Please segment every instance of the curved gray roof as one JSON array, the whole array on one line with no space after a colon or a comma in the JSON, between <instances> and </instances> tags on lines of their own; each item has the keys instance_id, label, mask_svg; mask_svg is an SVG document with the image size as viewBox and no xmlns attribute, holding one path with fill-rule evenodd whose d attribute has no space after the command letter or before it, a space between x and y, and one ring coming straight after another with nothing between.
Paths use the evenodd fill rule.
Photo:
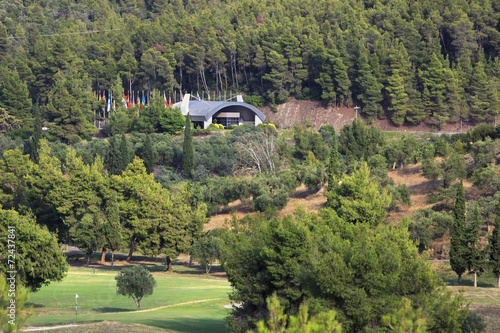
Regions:
<instances>
[{"instance_id":1,"label":"curved gray roof","mask_svg":"<svg viewBox=\"0 0 500 333\"><path fill-rule=\"evenodd\" d=\"M195 117L204 117L205 121L209 119L219 111L226 108L230 107L235 109L242 108L250 109L252 111L264 122L266 117L259 109L252 105L247 103L241 102L233 102L211 101L202 101L190 100L189 103L189 110L190 116ZM175 103L174 107L176 106L180 108L180 103Z\"/></svg>"}]
</instances>

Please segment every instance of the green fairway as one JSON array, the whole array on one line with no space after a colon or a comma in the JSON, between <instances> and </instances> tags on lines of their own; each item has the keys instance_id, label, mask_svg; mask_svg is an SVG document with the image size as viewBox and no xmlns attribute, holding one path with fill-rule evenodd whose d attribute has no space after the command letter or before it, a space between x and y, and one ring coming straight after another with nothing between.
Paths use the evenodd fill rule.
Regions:
<instances>
[{"instance_id":1,"label":"green fairway","mask_svg":"<svg viewBox=\"0 0 500 333\"><path fill-rule=\"evenodd\" d=\"M462 278L461 284L458 284L458 278L451 268L449 262L434 262L433 267L438 273L450 290L456 293L462 292L466 300L470 302L469 308L482 316L487 324L486 333L500 332L500 288L496 288L497 277L490 271L484 272L477 280L478 287L473 288L473 275L465 274Z\"/></svg>"},{"instance_id":2,"label":"green fairway","mask_svg":"<svg viewBox=\"0 0 500 333\"><path fill-rule=\"evenodd\" d=\"M144 298L141 303L141 311L137 312L134 301L130 298L116 294L116 284L114 277L118 271L98 270L93 275L93 269L88 268L72 268L66 278L61 283L52 283L38 292L31 294L30 302L36 314L28 320L28 325L35 326L49 326L73 323L84 323L100 321L115 321L132 324L142 324L166 329L177 332L222 332L226 331L224 318L228 315L228 310L224 306L228 302L229 283L224 279L209 277L198 274L194 268L190 271L183 267L176 273L154 273L157 284L153 295ZM78 293L78 316L75 312L75 297Z\"/></svg>"}]
</instances>

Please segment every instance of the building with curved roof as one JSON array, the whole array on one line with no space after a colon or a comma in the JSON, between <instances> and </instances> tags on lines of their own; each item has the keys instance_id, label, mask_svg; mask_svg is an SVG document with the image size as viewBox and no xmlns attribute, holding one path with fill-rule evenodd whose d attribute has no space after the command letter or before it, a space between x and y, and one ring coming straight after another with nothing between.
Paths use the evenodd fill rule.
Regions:
<instances>
[{"instance_id":1,"label":"building with curved roof","mask_svg":"<svg viewBox=\"0 0 500 333\"><path fill-rule=\"evenodd\" d=\"M238 102L226 101L214 101L190 100L190 95L186 94L182 102L174 104L173 107L178 107L185 116L189 113L192 122L195 127L206 128L212 123L222 124L226 128L231 125L235 125L250 124L257 125L264 122L266 117L258 108L242 101L242 98L238 98Z\"/></svg>"}]
</instances>

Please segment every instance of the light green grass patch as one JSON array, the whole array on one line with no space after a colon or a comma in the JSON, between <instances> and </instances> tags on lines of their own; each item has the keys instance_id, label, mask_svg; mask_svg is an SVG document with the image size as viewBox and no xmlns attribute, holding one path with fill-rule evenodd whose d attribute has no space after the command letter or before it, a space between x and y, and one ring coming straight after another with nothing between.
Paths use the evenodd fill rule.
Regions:
<instances>
[{"instance_id":1,"label":"light green grass patch","mask_svg":"<svg viewBox=\"0 0 500 333\"><path fill-rule=\"evenodd\" d=\"M116 294L116 282L114 278L117 272L102 270L96 270L96 275L91 268L71 268L69 274L62 282L54 283L42 288L39 292L31 294L30 303L34 306L35 315L28 320L28 325L39 326L49 326L73 323L85 323L109 320L132 324L140 324L153 326L174 331L191 332L225 332L225 318L229 311L222 306L229 303L228 294L231 289L226 279L208 278L202 275L185 274L154 273L157 284L153 295L143 298L140 312L135 311L136 307L133 300L124 296ZM76 313L75 294L78 294L78 317Z\"/></svg>"}]
</instances>

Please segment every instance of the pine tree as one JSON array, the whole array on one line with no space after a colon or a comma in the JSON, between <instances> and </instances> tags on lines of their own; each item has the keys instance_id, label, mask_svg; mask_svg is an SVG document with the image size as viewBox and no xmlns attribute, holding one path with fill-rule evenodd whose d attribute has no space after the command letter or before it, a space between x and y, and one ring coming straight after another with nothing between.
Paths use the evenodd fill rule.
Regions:
<instances>
[{"instance_id":1,"label":"pine tree","mask_svg":"<svg viewBox=\"0 0 500 333\"><path fill-rule=\"evenodd\" d=\"M481 247L481 245L479 242L481 227L481 223L482 223L479 212L478 205L476 204L472 212L470 219L470 224L467 230L468 250L467 263L467 267L470 272L474 272L474 287L477 287L477 277L484 271L486 264L485 257L485 253Z\"/></svg>"},{"instance_id":2,"label":"pine tree","mask_svg":"<svg viewBox=\"0 0 500 333\"><path fill-rule=\"evenodd\" d=\"M7 61L10 57L9 53L10 51L10 42L8 38L8 35L7 30L4 24L0 22L0 62L2 62Z\"/></svg>"},{"instance_id":3,"label":"pine tree","mask_svg":"<svg viewBox=\"0 0 500 333\"><path fill-rule=\"evenodd\" d=\"M470 94L469 99L470 115L473 119L482 121L486 119L488 111L489 105L488 93L489 81L484 70L484 64L480 59L477 63L474 69L472 77L470 83Z\"/></svg>"},{"instance_id":4,"label":"pine tree","mask_svg":"<svg viewBox=\"0 0 500 333\"><path fill-rule=\"evenodd\" d=\"M192 126L191 119L189 113L186 117L186 125L184 131L183 153L182 162L182 167L185 178L191 179L194 167L194 152L192 142Z\"/></svg>"},{"instance_id":5,"label":"pine tree","mask_svg":"<svg viewBox=\"0 0 500 333\"><path fill-rule=\"evenodd\" d=\"M495 207L494 228L492 233L489 238L489 244L490 248L489 257L489 263L492 270L494 274L496 274L498 278L497 283L497 287L500 288L500 198Z\"/></svg>"},{"instance_id":6,"label":"pine tree","mask_svg":"<svg viewBox=\"0 0 500 333\"><path fill-rule=\"evenodd\" d=\"M40 108L38 104L33 104L33 112L35 120L34 121L34 126L33 135L31 139L31 143L30 158L34 163L38 164L39 160L39 152L40 142L42 135L42 117Z\"/></svg>"},{"instance_id":7,"label":"pine tree","mask_svg":"<svg viewBox=\"0 0 500 333\"><path fill-rule=\"evenodd\" d=\"M380 116L384 112L380 103L383 99L383 95L382 92L383 86L377 79L372 70L368 60L367 51L361 53L358 64L359 68L359 75L357 81L359 85L360 93L358 97L364 104L362 111L373 118Z\"/></svg>"},{"instance_id":8,"label":"pine tree","mask_svg":"<svg viewBox=\"0 0 500 333\"><path fill-rule=\"evenodd\" d=\"M405 83L404 78L400 75L398 71L394 71L392 75L388 79L388 85L385 89L388 91L390 103L389 110L393 112L391 119L394 124L398 125L402 125L405 119L409 100L408 95L405 91Z\"/></svg>"},{"instance_id":9,"label":"pine tree","mask_svg":"<svg viewBox=\"0 0 500 333\"><path fill-rule=\"evenodd\" d=\"M454 219L452 236L451 238L449 255L450 257L450 263L452 270L459 276L458 282L461 283L462 274L467 270L467 247L466 228L465 205L465 191L462 182L460 182L457 189L455 204L453 210Z\"/></svg>"},{"instance_id":10,"label":"pine tree","mask_svg":"<svg viewBox=\"0 0 500 333\"><path fill-rule=\"evenodd\" d=\"M145 140L143 156L144 164L146 168L146 172L151 174L154 170L154 164L155 160L154 151L150 135L146 135L146 140Z\"/></svg>"},{"instance_id":11,"label":"pine tree","mask_svg":"<svg viewBox=\"0 0 500 333\"><path fill-rule=\"evenodd\" d=\"M6 109L8 113L20 121L23 127L31 128L31 113L32 103L26 83L21 80L17 72L6 68L5 68L0 71L1 86L0 91L0 106Z\"/></svg>"},{"instance_id":12,"label":"pine tree","mask_svg":"<svg viewBox=\"0 0 500 333\"><path fill-rule=\"evenodd\" d=\"M424 106L431 112L433 118L439 126L443 126L449 117L448 112L444 105L445 95L446 70L436 54L432 54L427 69L423 74L422 80L423 78L424 89L422 98L424 102Z\"/></svg>"}]
</instances>

